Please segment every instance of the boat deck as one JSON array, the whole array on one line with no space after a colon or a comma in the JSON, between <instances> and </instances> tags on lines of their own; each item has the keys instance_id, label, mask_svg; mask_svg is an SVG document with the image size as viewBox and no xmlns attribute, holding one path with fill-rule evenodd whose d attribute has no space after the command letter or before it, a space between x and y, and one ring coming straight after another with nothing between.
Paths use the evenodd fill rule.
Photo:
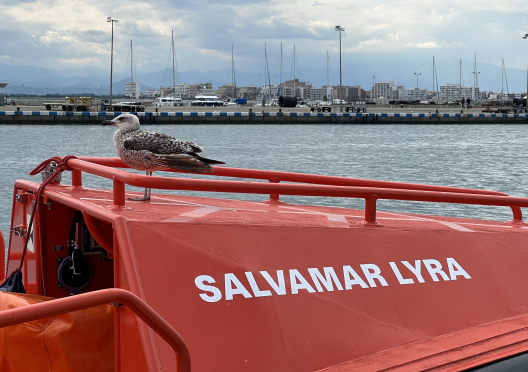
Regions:
<instances>
[{"instance_id":1,"label":"boat deck","mask_svg":"<svg viewBox=\"0 0 528 372\"><path fill-rule=\"evenodd\" d=\"M247 201L164 194L153 194L151 202L127 200L143 196L143 192L126 192L126 208L112 211L113 202L111 190L87 188L74 188L62 185L55 186L51 185L47 189L48 195L58 194L74 198L106 213L110 212L128 219L152 222L226 225L269 226L360 229L365 227L363 210L334 207L287 204L282 202L278 203ZM497 232L510 231L520 233L528 233L528 224L513 224L509 221L495 221L436 216L430 216L377 211L377 225L368 227L378 227L409 231L429 230L475 232Z\"/></svg>"}]
</instances>

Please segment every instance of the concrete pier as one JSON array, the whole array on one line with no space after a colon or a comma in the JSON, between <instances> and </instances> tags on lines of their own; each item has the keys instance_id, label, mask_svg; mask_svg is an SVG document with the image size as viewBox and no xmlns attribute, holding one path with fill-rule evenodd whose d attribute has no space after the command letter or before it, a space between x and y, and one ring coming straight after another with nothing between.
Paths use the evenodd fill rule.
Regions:
<instances>
[{"instance_id":1,"label":"concrete pier","mask_svg":"<svg viewBox=\"0 0 528 372\"><path fill-rule=\"evenodd\" d=\"M309 108L280 109L275 107L165 107L158 109L150 108L143 112L136 113L141 123L146 125L151 124L528 124L528 114L507 113L509 114L484 112L480 109L476 108L468 110L456 110L448 107L412 108L405 109L388 107L369 107L369 111L357 113L349 112L311 112ZM96 125L105 120L110 120L123 112L87 112L41 111L41 107L21 107L19 111L0 111L0 124L46 124L50 125L57 124Z\"/></svg>"}]
</instances>

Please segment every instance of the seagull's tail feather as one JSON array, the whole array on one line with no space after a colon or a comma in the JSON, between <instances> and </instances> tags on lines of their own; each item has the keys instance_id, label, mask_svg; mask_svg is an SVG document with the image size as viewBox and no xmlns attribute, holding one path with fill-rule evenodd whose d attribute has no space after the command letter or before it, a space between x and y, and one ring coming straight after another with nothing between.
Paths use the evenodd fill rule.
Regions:
<instances>
[{"instance_id":1,"label":"seagull's tail feather","mask_svg":"<svg viewBox=\"0 0 528 372\"><path fill-rule=\"evenodd\" d=\"M210 173L215 170L208 164L200 159L197 155L183 154L153 154L152 159L155 164L159 166L177 170L199 173Z\"/></svg>"},{"instance_id":2,"label":"seagull's tail feather","mask_svg":"<svg viewBox=\"0 0 528 372\"><path fill-rule=\"evenodd\" d=\"M226 164L223 162L219 161L202 157L196 154L194 154L195 157L201 161L207 164Z\"/></svg>"}]
</instances>

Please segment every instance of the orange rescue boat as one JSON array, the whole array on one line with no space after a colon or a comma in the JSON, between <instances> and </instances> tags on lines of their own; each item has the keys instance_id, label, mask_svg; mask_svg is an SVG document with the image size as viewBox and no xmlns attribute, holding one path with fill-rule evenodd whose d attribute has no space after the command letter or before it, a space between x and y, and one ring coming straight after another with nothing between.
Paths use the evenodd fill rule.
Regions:
<instances>
[{"instance_id":1,"label":"orange rescue boat","mask_svg":"<svg viewBox=\"0 0 528 372\"><path fill-rule=\"evenodd\" d=\"M0 292L0 371L312 371L463 371L496 362L517 363L528 349L528 293L523 285L528 281L528 226L523 222L521 208L528 207L528 200L491 191L233 168L215 168L213 176L244 178L250 181L144 176L117 169L128 167L118 158L66 157L64 164L72 174L72 185L49 179L38 197L39 183L21 180L15 182L9 248L4 258L4 242L0 233L0 256L8 265L0 274L3 281L19 269L26 293ZM377 199L511 207L513 220L503 222L376 211ZM261 202L155 193L150 202L127 200L141 193L124 190L126 185L164 190L264 194ZM280 194L365 199L365 210L281 203ZM82 187L82 173L112 179L113 189L98 189ZM32 230L28 230L33 210L38 202Z\"/></svg>"}]
</instances>

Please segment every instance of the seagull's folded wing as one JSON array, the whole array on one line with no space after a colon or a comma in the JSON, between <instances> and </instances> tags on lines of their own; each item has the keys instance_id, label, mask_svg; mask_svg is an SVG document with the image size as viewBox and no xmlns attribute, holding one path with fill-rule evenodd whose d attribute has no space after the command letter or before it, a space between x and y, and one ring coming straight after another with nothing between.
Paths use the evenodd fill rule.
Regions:
<instances>
[{"instance_id":1,"label":"seagull's folded wing","mask_svg":"<svg viewBox=\"0 0 528 372\"><path fill-rule=\"evenodd\" d=\"M146 131L136 131L125 139L123 142L125 149L139 151L146 150L156 154L174 154L194 152L201 152L202 148L191 142L182 142L171 136L161 133Z\"/></svg>"},{"instance_id":2,"label":"seagull's folded wing","mask_svg":"<svg viewBox=\"0 0 528 372\"><path fill-rule=\"evenodd\" d=\"M213 168L209 165L203 162L196 157L192 155L186 154L152 154L150 156L153 162L159 166L179 170L191 172L202 173L209 173L213 172Z\"/></svg>"}]
</instances>

